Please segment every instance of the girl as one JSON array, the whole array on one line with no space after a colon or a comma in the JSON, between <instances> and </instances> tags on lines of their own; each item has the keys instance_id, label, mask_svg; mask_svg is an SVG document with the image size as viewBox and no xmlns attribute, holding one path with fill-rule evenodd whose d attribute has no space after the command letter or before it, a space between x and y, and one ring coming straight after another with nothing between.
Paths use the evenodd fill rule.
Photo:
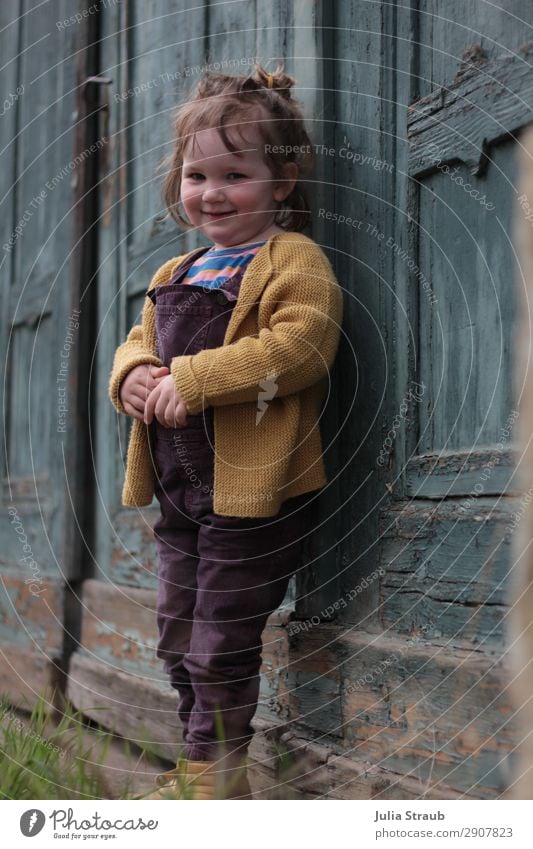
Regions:
<instances>
[{"instance_id":1,"label":"girl","mask_svg":"<svg viewBox=\"0 0 533 849\"><path fill-rule=\"evenodd\" d=\"M167 261L155 274L147 292L142 318L116 352L108 391L117 410L133 418L122 499L125 506L149 505L155 493L162 512L154 527L158 561L158 653L179 696L178 711L183 728L184 750L176 768L160 777L160 789L146 798L180 798L185 784L193 798L252 798L244 767L258 698L262 631L269 615L280 605L299 562L301 540L308 522L307 503L326 482L319 427L320 413L338 344L342 314L342 294L326 256L311 239L299 232L309 221L309 207L299 177L311 167L311 147L300 109L289 92L295 81L279 68L271 75L257 65L252 76L205 75L191 100L179 109L175 122L175 145L164 187L165 204L178 225L197 228L213 244Z\"/></svg>"}]
</instances>

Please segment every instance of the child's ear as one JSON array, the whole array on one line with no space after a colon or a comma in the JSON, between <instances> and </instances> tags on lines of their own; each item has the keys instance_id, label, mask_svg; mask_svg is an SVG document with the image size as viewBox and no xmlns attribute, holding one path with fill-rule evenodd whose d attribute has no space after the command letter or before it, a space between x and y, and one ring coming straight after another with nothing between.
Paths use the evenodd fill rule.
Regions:
<instances>
[{"instance_id":1,"label":"child's ear","mask_svg":"<svg viewBox=\"0 0 533 849\"><path fill-rule=\"evenodd\" d=\"M273 196L276 201L283 201L293 190L298 178L299 169L297 164L293 162L284 163L283 170L283 180L280 182L276 182L273 193Z\"/></svg>"}]
</instances>

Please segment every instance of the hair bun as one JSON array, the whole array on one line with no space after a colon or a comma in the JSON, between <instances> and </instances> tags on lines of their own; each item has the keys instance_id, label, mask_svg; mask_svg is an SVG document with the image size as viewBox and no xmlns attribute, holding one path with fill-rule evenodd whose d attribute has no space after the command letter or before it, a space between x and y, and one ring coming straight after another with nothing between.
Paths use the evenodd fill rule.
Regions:
<instances>
[{"instance_id":1,"label":"hair bun","mask_svg":"<svg viewBox=\"0 0 533 849\"><path fill-rule=\"evenodd\" d=\"M256 64L254 70L254 74L251 78L256 83L258 88L266 88L275 91L287 100L291 99L291 94L290 90L295 84L295 79L284 73L283 66L278 65L274 71L270 73L261 66Z\"/></svg>"}]
</instances>

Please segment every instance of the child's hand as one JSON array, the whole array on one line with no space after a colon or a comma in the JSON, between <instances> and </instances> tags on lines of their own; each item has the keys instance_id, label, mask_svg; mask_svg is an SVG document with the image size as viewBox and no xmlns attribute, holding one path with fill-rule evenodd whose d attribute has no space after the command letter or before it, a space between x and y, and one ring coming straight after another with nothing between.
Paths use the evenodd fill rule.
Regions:
<instances>
[{"instance_id":1,"label":"child's hand","mask_svg":"<svg viewBox=\"0 0 533 849\"><path fill-rule=\"evenodd\" d=\"M170 427L185 426L187 419L187 410L184 402L181 396L175 387L174 378L170 375L163 377L149 395L146 401L144 412L144 420L145 424L151 424L154 415L160 424L166 427Z\"/></svg>"},{"instance_id":2,"label":"child's hand","mask_svg":"<svg viewBox=\"0 0 533 849\"><path fill-rule=\"evenodd\" d=\"M165 366L158 367L150 364L142 364L133 368L122 381L119 392L119 397L127 414L142 421L144 417L144 413L146 400L152 391L157 385L160 380L168 375L169 369Z\"/></svg>"}]
</instances>

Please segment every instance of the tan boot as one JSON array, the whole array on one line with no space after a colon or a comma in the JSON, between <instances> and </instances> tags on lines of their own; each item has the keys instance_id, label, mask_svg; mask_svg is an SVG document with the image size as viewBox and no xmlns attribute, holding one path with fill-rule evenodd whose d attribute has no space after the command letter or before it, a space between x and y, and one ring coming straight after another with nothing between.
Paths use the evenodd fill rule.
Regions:
<instances>
[{"instance_id":1,"label":"tan boot","mask_svg":"<svg viewBox=\"0 0 533 849\"><path fill-rule=\"evenodd\" d=\"M216 798L216 775L211 762L207 761L198 762L182 759L177 762L176 768L157 776L158 789L153 793L136 798L146 800L163 800L167 799L178 800L212 800Z\"/></svg>"}]
</instances>

